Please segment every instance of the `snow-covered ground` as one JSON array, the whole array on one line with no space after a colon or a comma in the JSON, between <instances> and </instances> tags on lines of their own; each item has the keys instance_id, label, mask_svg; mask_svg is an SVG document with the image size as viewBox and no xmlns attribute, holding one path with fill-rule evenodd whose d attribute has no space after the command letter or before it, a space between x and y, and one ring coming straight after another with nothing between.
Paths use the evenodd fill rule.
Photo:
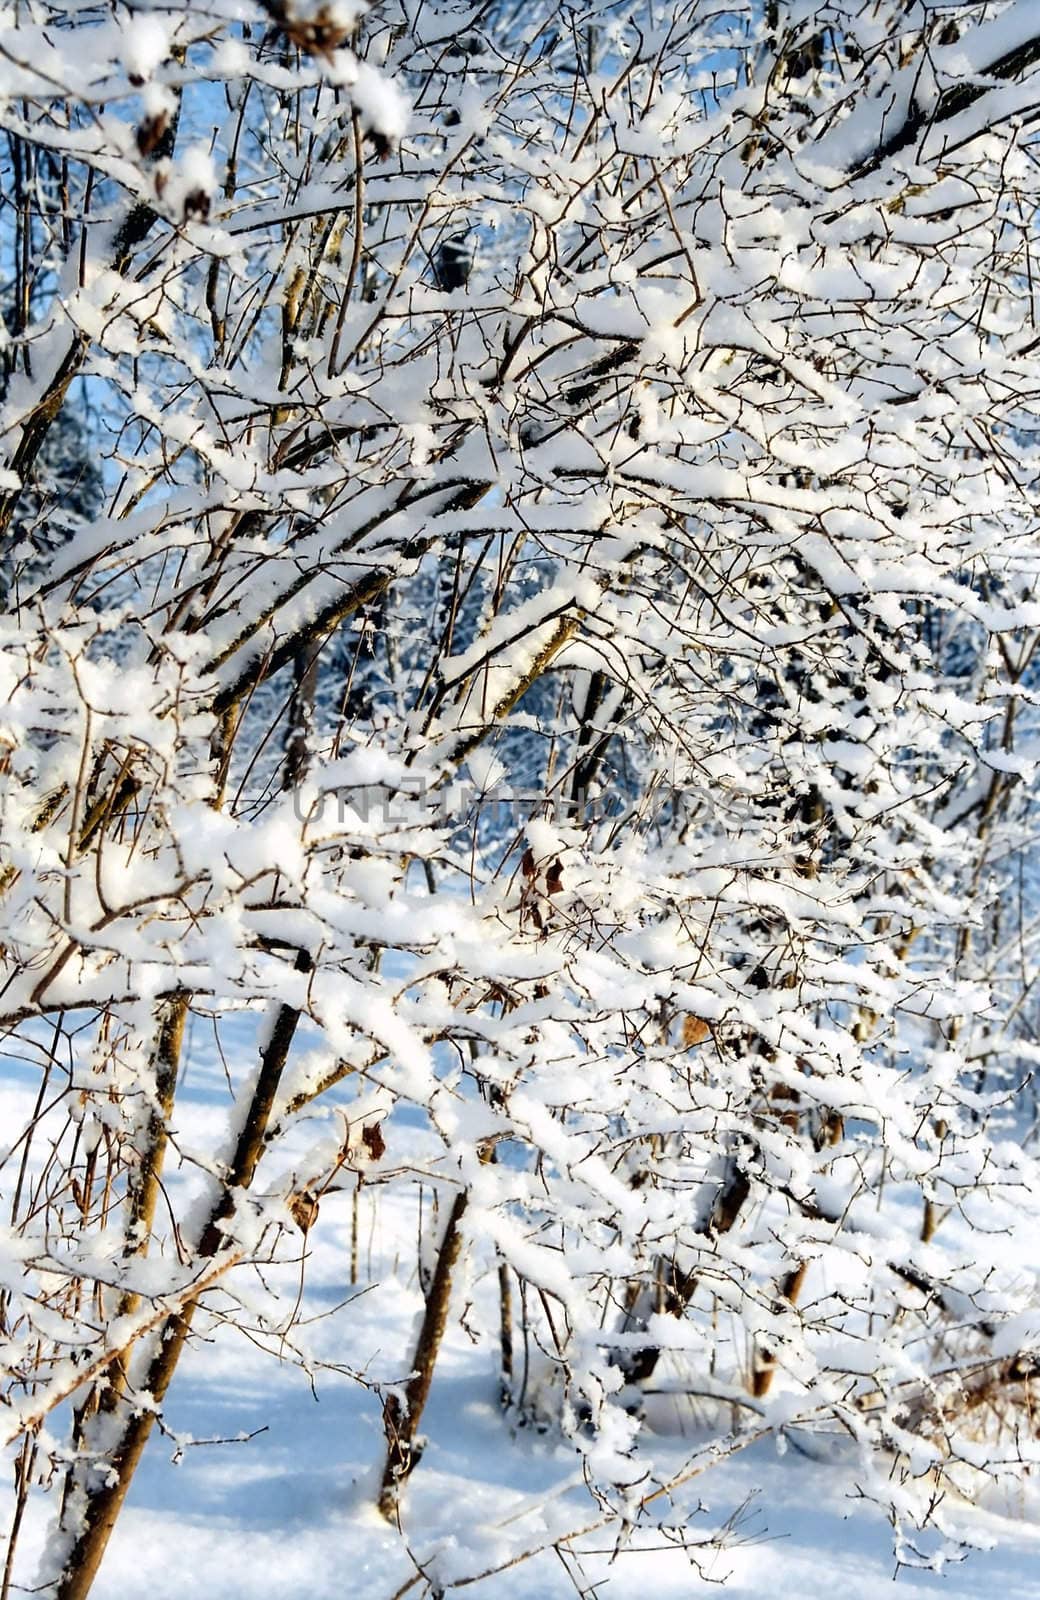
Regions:
<instances>
[{"instance_id":1,"label":"snow-covered ground","mask_svg":"<svg viewBox=\"0 0 1040 1600\"><path fill-rule=\"evenodd\" d=\"M716 1592L759 1600L780 1583L788 1595L864 1600L888 1590L895 1572L889 1527L871 1504L846 1494L847 1478L782 1441L763 1439L702 1471L685 1486L683 1506L698 1505L684 1548L656 1530L637 1530L619 1551L616 1523L553 1547L553 1541L597 1520L574 1450L554 1432L520 1427L497 1404L497 1345L477 1332L466 1306L491 1291L491 1276L463 1267L422 1430L428 1445L404 1492L401 1531L388 1526L373 1509L382 1451L381 1397L369 1384L404 1378L420 1299L416 1270L416 1196L397 1198L375 1184L360 1193L356 1250L358 1282L351 1283L352 1196L345 1191L323 1197L319 1222L308 1237L304 1293L291 1339L310 1370L267 1334L254 1337L220 1318L220 1302L183 1362L166 1405L166 1434L154 1433L95 1588L96 1600L346 1600L391 1600L398 1595L472 1594L475 1600L559 1600L578 1593L633 1600ZM978 1543L997 1542L940 1574L902 1568L897 1577L901 1594L1032 1600L1040 1591L1040 1500L1021 1486L999 1511L965 1511L964 1528ZM226 1092L221 1060L197 1029L177 1111L180 1147L204 1146ZM697 1416L660 1400L652 1452L658 1472L675 1475L698 1451ZM243 1303L271 1312L268 1288L278 1287L286 1313L295 1301L301 1268L291 1262L264 1276L241 1273L233 1284ZM1 1066L0 1106L7 1128L19 1127L28 1109L34 1074L9 1055ZM47 1499L32 1499L19 1547L16 1577L30 1588L46 1529ZM422 1137L405 1116L391 1135L396 1148ZM247 1031L231 1027L232 1063L249 1055Z\"/></svg>"},{"instance_id":2,"label":"snow-covered ground","mask_svg":"<svg viewBox=\"0 0 1040 1600\"><path fill-rule=\"evenodd\" d=\"M536 1546L548 1527L580 1526L589 1516L588 1497L573 1488L575 1461L570 1449L537 1435L512 1436L494 1400L494 1351L471 1345L456 1323L440 1363L424 1425L430 1443L405 1495L402 1535L386 1526L371 1507L381 1439L378 1399L344 1376L321 1375L312 1396L300 1372L259 1353L227 1329L193 1352L167 1407L171 1427L200 1435L267 1430L245 1443L189 1447L175 1466L171 1441L154 1437L96 1586L97 1600L186 1600L345 1600L391 1600L421 1567L432 1576L467 1578L501 1559L508 1546ZM613 1600L687 1596L725 1580L727 1595L759 1600L781 1581L787 1595L866 1600L888 1589L893 1571L888 1527L870 1508L837 1492L826 1468L768 1442L713 1468L698 1482L704 1533L732 1522L724 1548L701 1557L700 1572L686 1553L649 1538L613 1559L613 1535L589 1536L574 1543L573 1577ZM1040 1592L1040 1523L973 1514L980 1535L1001 1539L997 1552L979 1551L941 1576L905 1569L898 1577L899 1592L963 1600L980 1595L1031 1600ZM324 1325L323 1344L349 1361L351 1328L362 1348L402 1349L415 1292L391 1276L359 1306ZM575 1594L574 1579L550 1550L456 1591L489 1600L554 1600ZM343 1230L314 1251L326 1294L344 1271ZM23 1553L40 1540L41 1528L31 1526Z\"/></svg>"}]
</instances>

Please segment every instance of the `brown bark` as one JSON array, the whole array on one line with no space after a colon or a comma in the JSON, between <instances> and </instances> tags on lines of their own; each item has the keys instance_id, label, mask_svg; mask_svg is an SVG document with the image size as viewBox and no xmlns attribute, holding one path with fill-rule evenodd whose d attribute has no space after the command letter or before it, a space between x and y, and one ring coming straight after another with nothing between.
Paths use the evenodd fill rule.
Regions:
<instances>
[{"instance_id":1,"label":"brown bark","mask_svg":"<svg viewBox=\"0 0 1040 1600\"><path fill-rule=\"evenodd\" d=\"M281 786L286 790L296 787L305 776L309 763L310 740L313 728L315 702L318 684L318 671L321 643L298 653L293 663L294 688L289 707L289 728L286 744L286 754Z\"/></svg>"},{"instance_id":2,"label":"brown bark","mask_svg":"<svg viewBox=\"0 0 1040 1600\"><path fill-rule=\"evenodd\" d=\"M507 1406L512 1400L512 1385L514 1370L512 1316L512 1295L508 1264L504 1259L499 1261L498 1272L500 1320L500 1352L501 1358L500 1381L500 1396L503 1406Z\"/></svg>"},{"instance_id":3,"label":"brown bark","mask_svg":"<svg viewBox=\"0 0 1040 1600\"><path fill-rule=\"evenodd\" d=\"M400 1485L417 1463L416 1435L432 1382L433 1373L447 1321L454 1270L461 1246L461 1223L469 1196L461 1188L455 1195L441 1243L412 1362L412 1374L405 1386L403 1403L398 1392L388 1394L383 1409L383 1420L388 1446L378 1503L381 1514L389 1520L396 1517Z\"/></svg>"},{"instance_id":4,"label":"brown bark","mask_svg":"<svg viewBox=\"0 0 1040 1600\"><path fill-rule=\"evenodd\" d=\"M735 1160L730 1162L726 1178L717 1196L708 1227L703 1231L717 1235L728 1233L736 1223L750 1192L750 1180L741 1166ZM695 1271L679 1272L674 1262L658 1261L657 1275L664 1294L655 1294L653 1310L663 1309L678 1318L683 1315L696 1290L698 1279ZM639 1349L616 1353L614 1358L631 1383L646 1384L655 1371L661 1355L660 1346L651 1344ZM641 1295L641 1287L637 1285L626 1310L626 1321L631 1318L645 1326L647 1311L637 1318L636 1313Z\"/></svg>"},{"instance_id":5,"label":"brown bark","mask_svg":"<svg viewBox=\"0 0 1040 1600\"><path fill-rule=\"evenodd\" d=\"M105 1454L103 1481L88 1488L82 1524L54 1590L54 1600L84 1600L89 1593L153 1427L187 1341L200 1296L196 1295L160 1326L153 1353L139 1385L149 1404L135 1411L130 1394L120 1396L119 1407L128 1413L117 1446ZM224 1242L238 1192L250 1186L261 1156L275 1098L301 1012L284 1004L279 1009L263 1055L247 1116L230 1162L222 1191L199 1240L198 1258L214 1257ZM309 971L310 957L301 951L296 960L297 971Z\"/></svg>"},{"instance_id":6,"label":"brown bark","mask_svg":"<svg viewBox=\"0 0 1040 1600\"><path fill-rule=\"evenodd\" d=\"M776 1356L764 1346L760 1346L754 1354L751 1386L753 1397L760 1399L767 1395L771 1386L776 1367ZM801 1262L784 1277L780 1289L781 1296L792 1306L796 1305L804 1284L808 1266L808 1262Z\"/></svg>"},{"instance_id":7,"label":"brown bark","mask_svg":"<svg viewBox=\"0 0 1040 1600\"><path fill-rule=\"evenodd\" d=\"M155 1100L149 1119L144 1150L137 1172L132 1176L129 1187L127 1235L136 1253L146 1252L153 1225L168 1140L168 1126L173 1104L190 1001L189 993L183 992L163 1005L155 1055ZM140 1299L135 1293L121 1300L120 1314L136 1309Z\"/></svg>"},{"instance_id":8,"label":"brown bark","mask_svg":"<svg viewBox=\"0 0 1040 1600\"><path fill-rule=\"evenodd\" d=\"M184 991L163 1004L153 1060L155 1095L140 1164L128 1183L125 1255L146 1254L149 1246L166 1151L168 1123L171 1114L190 996ZM127 1366L136 1341L132 1341L117 1353L99 1377L75 1415L72 1443L75 1451L81 1447L88 1424L99 1410L108 1415L116 1410L126 1391ZM115 1314L120 1318L138 1310L142 1296L131 1290L121 1292ZM77 1471L75 1461L68 1470L61 1505L62 1518L66 1514L69 1494L75 1485Z\"/></svg>"}]
</instances>

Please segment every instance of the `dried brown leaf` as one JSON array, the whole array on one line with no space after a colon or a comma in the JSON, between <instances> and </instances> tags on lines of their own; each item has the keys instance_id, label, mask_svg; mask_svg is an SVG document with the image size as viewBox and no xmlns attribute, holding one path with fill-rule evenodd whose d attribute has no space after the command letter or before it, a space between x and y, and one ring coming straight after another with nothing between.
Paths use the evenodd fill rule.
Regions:
<instances>
[{"instance_id":1,"label":"dried brown leaf","mask_svg":"<svg viewBox=\"0 0 1040 1600\"><path fill-rule=\"evenodd\" d=\"M710 1030L706 1022L692 1013L688 1013L683 1017L682 1030L682 1041L684 1048L692 1048L704 1042L710 1035Z\"/></svg>"},{"instance_id":2,"label":"dried brown leaf","mask_svg":"<svg viewBox=\"0 0 1040 1600\"><path fill-rule=\"evenodd\" d=\"M308 1190L303 1190L290 1196L287 1205L287 1209L301 1231L306 1235L318 1217L319 1205L317 1198Z\"/></svg>"},{"instance_id":3,"label":"dried brown leaf","mask_svg":"<svg viewBox=\"0 0 1040 1600\"><path fill-rule=\"evenodd\" d=\"M136 129L136 141L138 150L142 157L146 157L153 153L163 139L168 127L168 115L164 110L156 114L145 116Z\"/></svg>"},{"instance_id":4,"label":"dried brown leaf","mask_svg":"<svg viewBox=\"0 0 1040 1600\"><path fill-rule=\"evenodd\" d=\"M377 1123L363 1127L361 1137L368 1156L374 1161L378 1161L384 1154L386 1150L386 1145L381 1125Z\"/></svg>"}]
</instances>

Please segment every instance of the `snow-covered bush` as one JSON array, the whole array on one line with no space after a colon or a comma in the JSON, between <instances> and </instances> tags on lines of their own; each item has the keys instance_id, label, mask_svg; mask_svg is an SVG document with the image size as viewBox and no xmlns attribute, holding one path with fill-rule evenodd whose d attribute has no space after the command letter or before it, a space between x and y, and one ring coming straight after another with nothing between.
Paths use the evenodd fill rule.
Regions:
<instances>
[{"instance_id":1,"label":"snow-covered bush","mask_svg":"<svg viewBox=\"0 0 1040 1600\"><path fill-rule=\"evenodd\" d=\"M767 1431L840 1434L855 1484L889 1510L906 1559L914 1526L945 1526L941 1492L1029 1459L1028 1390L1037 1371L1036 1180L1026 1103L1035 903L1023 864L1033 780L1037 426L1037 17L1026 0L951 6L595 0L572 8L452 0L85 7L63 3L8 7L0 66L6 319L0 500L7 610L0 620L1 1022L37 1075L33 1118L5 1135L1 1433L14 1452L17 1509L49 1490L56 1522L41 1581L57 1600L86 1596L195 1323L258 1316L249 1274L297 1252L330 1188L366 1184L439 1197L421 1270L427 1310L381 1399L387 1444L379 1504L396 1518L459 1271L482 1282L472 1315L515 1416L552 1405L606 1521L651 1521L670 1484L654 1467L653 1396L663 1389L725 1401L689 1472ZM90 397L104 503L52 541L46 571L18 532L24 495L62 494L53 441L74 393ZM229 1067L229 1101L189 1127L178 1099L187 1030L207 1017L259 1020ZM293 1312L273 1300L262 1315L285 1347Z\"/></svg>"}]
</instances>

